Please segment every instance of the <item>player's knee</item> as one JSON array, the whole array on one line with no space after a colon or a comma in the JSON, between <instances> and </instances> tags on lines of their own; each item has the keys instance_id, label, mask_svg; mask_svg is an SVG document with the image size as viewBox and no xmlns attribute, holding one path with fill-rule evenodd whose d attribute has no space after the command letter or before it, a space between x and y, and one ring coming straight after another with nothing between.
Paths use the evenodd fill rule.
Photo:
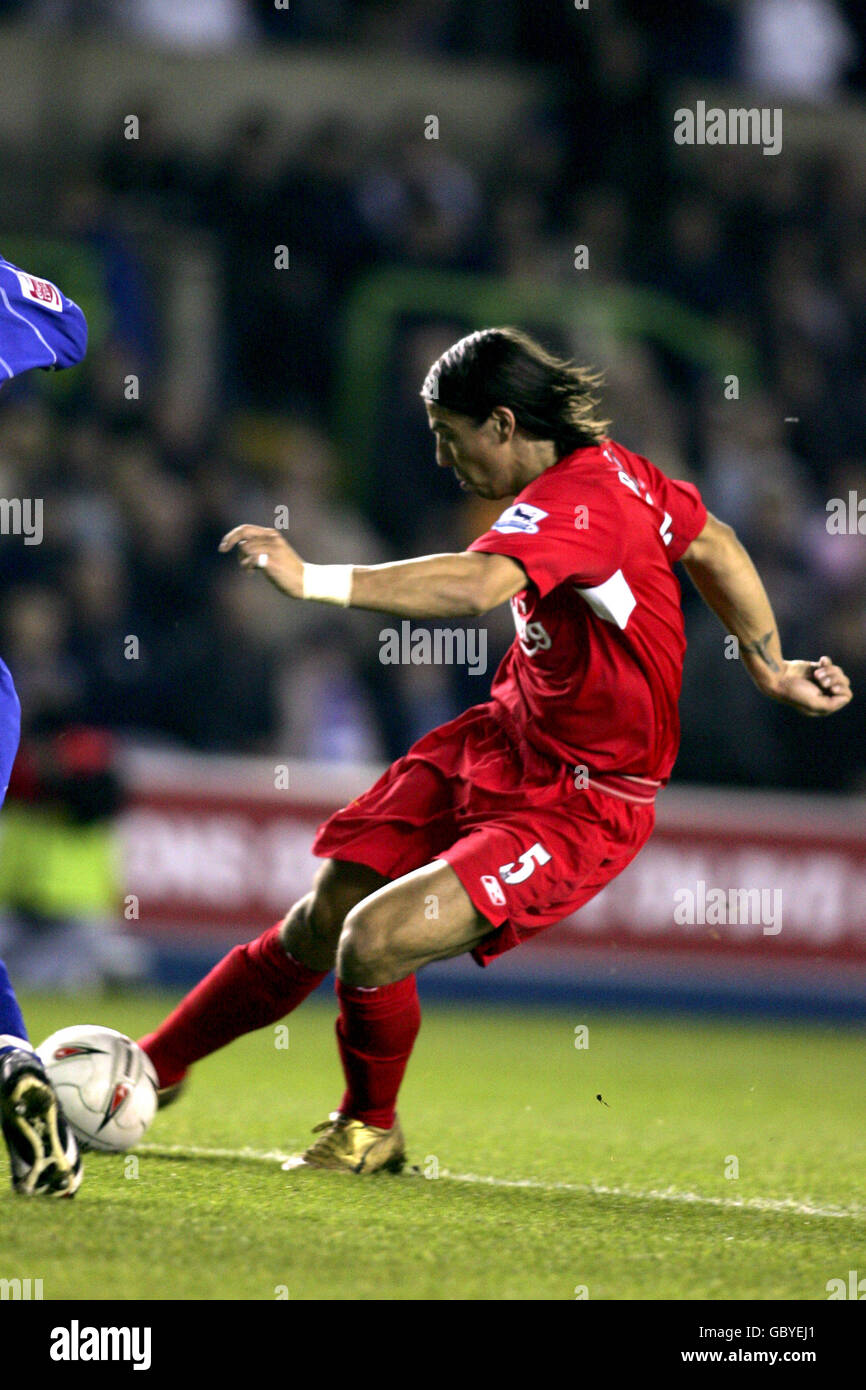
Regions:
<instances>
[{"instance_id":1,"label":"player's knee","mask_svg":"<svg viewBox=\"0 0 866 1390\"><path fill-rule=\"evenodd\" d=\"M341 861L327 860L321 866L314 881L312 899L309 909L311 928L317 935L332 939L335 946L348 913L367 896L387 880L364 866Z\"/></svg>"},{"instance_id":2,"label":"player's knee","mask_svg":"<svg viewBox=\"0 0 866 1390\"><path fill-rule=\"evenodd\" d=\"M356 987L373 987L381 983L383 975L388 975L394 964L393 955L386 932L383 928L376 912L361 905L350 912L346 917L340 937L337 954L337 973L343 983Z\"/></svg>"},{"instance_id":3,"label":"player's knee","mask_svg":"<svg viewBox=\"0 0 866 1390\"><path fill-rule=\"evenodd\" d=\"M315 893L311 892L293 906L281 925L280 940L284 950L311 968L330 970L333 966L342 922L320 905L317 909Z\"/></svg>"},{"instance_id":4,"label":"player's knee","mask_svg":"<svg viewBox=\"0 0 866 1390\"><path fill-rule=\"evenodd\" d=\"M285 917L280 925L280 940L283 947L286 951L291 951L300 930L306 932L308 927L309 909L313 899L313 893L308 893L305 897L296 902Z\"/></svg>"},{"instance_id":5,"label":"player's knee","mask_svg":"<svg viewBox=\"0 0 866 1390\"><path fill-rule=\"evenodd\" d=\"M341 883L337 865L327 860L317 873L312 890L291 909L283 924L281 935L285 949L291 949L291 943L301 936L318 946L332 946L335 950L343 923L344 909L341 899Z\"/></svg>"},{"instance_id":6,"label":"player's knee","mask_svg":"<svg viewBox=\"0 0 866 1390\"><path fill-rule=\"evenodd\" d=\"M339 940L347 917L363 899L388 880L363 866L328 859L318 870L311 893L294 906L282 924L281 941L286 950L314 968L331 969L334 965Z\"/></svg>"}]
</instances>

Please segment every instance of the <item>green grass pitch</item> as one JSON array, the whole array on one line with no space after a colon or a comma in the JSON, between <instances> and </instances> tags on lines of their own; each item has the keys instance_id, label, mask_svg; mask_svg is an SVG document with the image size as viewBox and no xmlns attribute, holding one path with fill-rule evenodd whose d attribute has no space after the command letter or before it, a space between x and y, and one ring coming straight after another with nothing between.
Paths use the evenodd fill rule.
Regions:
<instances>
[{"instance_id":1,"label":"green grass pitch","mask_svg":"<svg viewBox=\"0 0 866 1390\"><path fill-rule=\"evenodd\" d=\"M341 1078L333 1037L334 997L325 995L287 1020L288 1038L266 1028L198 1065L185 1098L157 1118L136 1156L88 1155L83 1186L73 1202L26 1201L12 1196L4 1152L0 1164L0 1278L42 1278L45 1299L321 1299L554 1300L827 1299L827 1280L866 1270L866 1090L862 1082L863 1032L854 1028L742 1024L572 1010L514 1012L495 1005L429 1006L400 1101L413 1172L360 1179L331 1173L286 1173L264 1155L296 1151L340 1098ZM158 1022L173 1001L165 996L87 999L24 999L33 1039L72 1022L100 1022L136 1035Z\"/></svg>"}]
</instances>

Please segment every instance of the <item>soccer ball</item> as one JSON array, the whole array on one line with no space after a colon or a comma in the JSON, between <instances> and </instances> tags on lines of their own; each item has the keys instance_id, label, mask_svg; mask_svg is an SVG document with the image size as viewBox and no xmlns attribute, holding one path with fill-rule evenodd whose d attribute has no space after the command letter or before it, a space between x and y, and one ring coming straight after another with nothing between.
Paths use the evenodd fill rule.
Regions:
<instances>
[{"instance_id":1,"label":"soccer ball","mask_svg":"<svg viewBox=\"0 0 866 1390\"><path fill-rule=\"evenodd\" d=\"M157 1077L151 1062L134 1041L113 1029L96 1025L82 1024L61 1029L46 1039L37 1050L56 1092L66 1118L82 1149L122 1152L136 1145L149 1127L157 1108Z\"/></svg>"}]
</instances>

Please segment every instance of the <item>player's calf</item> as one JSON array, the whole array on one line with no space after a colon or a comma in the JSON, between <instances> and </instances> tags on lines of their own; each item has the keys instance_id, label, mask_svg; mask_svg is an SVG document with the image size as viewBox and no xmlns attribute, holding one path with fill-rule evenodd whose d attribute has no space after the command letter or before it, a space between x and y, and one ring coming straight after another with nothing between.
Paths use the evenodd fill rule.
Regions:
<instances>
[{"instance_id":1,"label":"player's calf","mask_svg":"<svg viewBox=\"0 0 866 1390\"><path fill-rule=\"evenodd\" d=\"M328 862L317 877L313 891L295 905L285 919L258 938L235 948L193 989L156 1031L138 1041L154 1065L159 1080L161 1108L177 1097L189 1066L246 1033L276 1022L299 1006L333 967L343 917L355 903L387 881L364 866Z\"/></svg>"}]
</instances>

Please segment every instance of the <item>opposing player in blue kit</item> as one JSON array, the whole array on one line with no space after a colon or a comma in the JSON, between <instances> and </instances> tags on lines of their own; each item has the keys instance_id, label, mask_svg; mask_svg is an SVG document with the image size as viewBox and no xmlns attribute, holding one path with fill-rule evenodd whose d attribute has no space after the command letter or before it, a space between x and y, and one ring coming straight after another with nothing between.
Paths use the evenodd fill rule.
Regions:
<instances>
[{"instance_id":1,"label":"opposing player in blue kit","mask_svg":"<svg viewBox=\"0 0 866 1390\"><path fill-rule=\"evenodd\" d=\"M9 1152L13 1190L23 1195L72 1196L80 1185L83 1173L77 1143L67 1124L42 1064L29 1041L22 1014L5 966L0 959L0 1113L3 1135ZM0 257L0 384L33 368L57 370L78 364L86 352L87 324L81 309L49 281L31 275ZM0 805L4 799L19 742L20 708L11 674L0 659Z\"/></svg>"}]
</instances>

